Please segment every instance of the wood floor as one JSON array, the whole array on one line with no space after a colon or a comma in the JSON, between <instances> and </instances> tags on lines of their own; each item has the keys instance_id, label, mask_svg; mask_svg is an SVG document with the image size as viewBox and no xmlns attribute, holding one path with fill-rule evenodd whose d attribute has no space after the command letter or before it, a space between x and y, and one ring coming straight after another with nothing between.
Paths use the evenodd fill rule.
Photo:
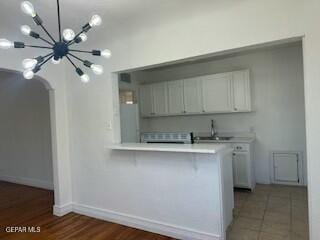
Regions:
<instances>
[{"instance_id":1,"label":"wood floor","mask_svg":"<svg viewBox=\"0 0 320 240\"><path fill-rule=\"evenodd\" d=\"M60 218L52 215L53 197L53 192L4 182L0 182L0 240L64 240L68 239L75 240L151 240L174 240L174 239L143 231L103 221L72 213ZM41 227L41 233L10 233L6 232L7 227ZM19 230L24 230L20 228Z\"/></svg>"}]
</instances>

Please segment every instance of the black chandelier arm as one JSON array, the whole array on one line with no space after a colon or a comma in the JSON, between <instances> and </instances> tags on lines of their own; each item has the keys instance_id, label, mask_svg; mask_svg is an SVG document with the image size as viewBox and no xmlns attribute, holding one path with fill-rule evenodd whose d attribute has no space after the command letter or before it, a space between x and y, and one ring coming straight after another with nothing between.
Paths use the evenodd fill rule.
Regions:
<instances>
[{"instance_id":1,"label":"black chandelier arm","mask_svg":"<svg viewBox=\"0 0 320 240\"><path fill-rule=\"evenodd\" d=\"M75 69L77 69L78 68L75 63L71 60L69 56L66 56L66 57L71 64L72 64Z\"/></svg>"},{"instance_id":2,"label":"black chandelier arm","mask_svg":"<svg viewBox=\"0 0 320 240\"><path fill-rule=\"evenodd\" d=\"M37 63L42 63L45 59L46 58L54 53L55 52L52 52L44 56L40 56L33 58L35 59L39 62Z\"/></svg>"},{"instance_id":3,"label":"black chandelier arm","mask_svg":"<svg viewBox=\"0 0 320 240\"><path fill-rule=\"evenodd\" d=\"M80 58L73 54L69 53L67 54L78 60L82 62L83 63L87 62L86 61Z\"/></svg>"},{"instance_id":4,"label":"black chandelier arm","mask_svg":"<svg viewBox=\"0 0 320 240\"><path fill-rule=\"evenodd\" d=\"M45 46L31 45L25 45L27 44L24 45L25 47L34 48L49 49L53 50L52 49L54 48Z\"/></svg>"},{"instance_id":5,"label":"black chandelier arm","mask_svg":"<svg viewBox=\"0 0 320 240\"><path fill-rule=\"evenodd\" d=\"M56 42L56 41L53 37L43 25L42 23L40 26L49 37L55 44Z\"/></svg>"},{"instance_id":6,"label":"black chandelier arm","mask_svg":"<svg viewBox=\"0 0 320 240\"><path fill-rule=\"evenodd\" d=\"M32 31L30 31L29 36L35 39L39 39L47 43L52 46L54 45L53 43L44 38L40 36L41 35L36 32Z\"/></svg>"},{"instance_id":7,"label":"black chandelier arm","mask_svg":"<svg viewBox=\"0 0 320 240\"><path fill-rule=\"evenodd\" d=\"M39 56L42 57L44 59L53 54L53 52L50 53L44 56Z\"/></svg>"},{"instance_id":8,"label":"black chandelier arm","mask_svg":"<svg viewBox=\"0 0 320 240\"><path fill-rule=\"evenodd\" d=\"M47 59L37 66L40 68L41 67L49 61L54 55L54 53L52 53L48 55L45 57L49 57Z\"/></svg>"},{"instance_id":9,"label":"black chandelier arm","mask_svg":"<svg viewBox=\"0 0 320 240\"><path fill-rule=\"evenodd\" d=\"M77 50L78 49L69 49L69 52L73 52L86 53L93 54L93 51Z\"/></svg>"},{"instance_id":10,"label":"black chandelier arm","mask_svg":"<svg viewBox=\"0 0 320 240\"><path fill-rule=\"evenodd\" d=\"M34 74L35 73L36 73L40 71L42 66L48 62L53 56L53 52L51 55L52 56L50 56L44 61L40 64L36 65L34 69L32 70Z\"/></svg>"},{"instance_id":11,"label":"black chandelier arm","mask_svg":"<svg viewBox=\"0 0 320 240\"><path fill-rule=\"evenodd\" d=\"M53 46L55 45L51 42L45 39L46 38L39 37L39 39L43 41L52 46Z\"/></svg>"},{"instance_id":12,"label":"black chandelier arm","mask_svg":"<svg viewBox=\"0 0 320 240\"><path fill-rule=\"evenodd\" d=\"M60 4L59 0L57 0L57 6L58 20L59 37L59 41L61 42L62 41L61 26L61 21L60 8Z\"/></svg>"}]
</instances>

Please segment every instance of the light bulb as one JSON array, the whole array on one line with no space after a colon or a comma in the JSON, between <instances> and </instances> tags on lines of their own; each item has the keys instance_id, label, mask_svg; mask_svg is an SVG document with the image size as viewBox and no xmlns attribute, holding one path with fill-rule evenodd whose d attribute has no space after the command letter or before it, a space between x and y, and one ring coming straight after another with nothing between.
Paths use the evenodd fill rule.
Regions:
<instances>
[{"instance_id":1,"label":"light bulb","mask_svg":"<svg viewBox=\"0 0 320 240\"><path fill-rule=\"evenodd\" d=\"M63 36L66 41L71 41L73 40L75 36L75 32L71 29L65 29L63 32Z\"/></svg>"},{"instance_id":2,"label":"light bulb","mask_svg":"<svg viewBox=\"0 0 320 240\"><path fill-rule=\"evenodd\" d=\"M34 69L38 62L36 59L24 59L22 63L23 68L29 70L30 70Z\"/></svg>"},{"instance_id":3,"label":"light bulb","mask_svg":"<svg viewBox=\"0 0 320 240\"><path fill-rule=\"evenodd\" d=\"M83 33L78 36L81 38L82 42L88 41L87 40L88 38L86 34L84 33Z\"/></svg>"},{"instance_id":4,"label":"light bulb","mask_svg":"<svg viewBox=\"0 0 320 240\"><path fill-rule=\"evenodd\" d=\"M62 61L61 60L60 58L56 60L57 59L52 58L52 63L54 64L58 64Z\"/></svg>"},{"instance_id":5,"label":"light bulb","mask_svg":"<svg viewBox=\"0 0 320 240\"><path fill-rule=\"evenodd\" d=\"M34 8L32 4L28 1L25 1L21 3L21 10L26 14L32 16L30 17L35 17L36 15L35 9Z\"/></svg>"},{"instance_id":6,"label":"light bulb","mask_svg":"<svg viewBox=\"0 0 320 240\"><path fill-rule=\"evenodd\" d=\"M93 15L89 23L90 26L93 27L101 25L102 21L101 17L98 15Z\"/></svg>"},{"instance_id":7,"label":"light bulb","mask_svg":"<svg viewBox=\"0 0 320 240\"><path fill-rule=\"evenodd\" d=\"M27 25L23 25L22 27L21 25L21 30L22 34L26 35L30 35L31 31L31 28Z\"/></svg>"},{"instance_id":8,"label":"light bulb","mask_svg":"<svg viewBox=\"0 0 320 240\"><path fill-rule=\"evenodd\" d=\"M29 70L25 70L23 73L24 78L27 79L32 79L34 76L34 72L32 70L28 69Z\"/></svg>"},{"instance_id":9,"label":"light bulb","mask_svg":"<svg viewBox=\"0 0 320 240\"><path fill-rule=\"evenodd\" d=\"M102 66L100 65L93 64L92 63L91 68L96 75L100 75L103 74L103 70L104 71Z\"/></svg>"},{"instance_id":10,"label":"light bulb","mask_svg":"<svg viewBox=\"0 0 320 240\"><path fill-rule=\"evenodd\" d=\"M6 39L0 39L0 48L3 49L7 49L12 48L14 47L14 43Z\"/></svg>"},{"instance_id":11,"label":"light bulb","mask_svg":"<svg viewBox=\"0 0 320 240\"><path fill-rule=\"evenodd\" d=\"M112 54L110 50L108 49L104 49L106 50L101 51L101 56L102 56L108 59L111 58Z\"/></svg>"},{"instance_id":12,"label":"light bulb","mask_svg":"<svg viewBox=\"0 0 320 240\"><path fill-rule=\"evenodd\" d=\"M80 76L81 81L84 83L88 83L90 81L90 77L86 74L84 74Z\"/></svg>"}]
</instances>

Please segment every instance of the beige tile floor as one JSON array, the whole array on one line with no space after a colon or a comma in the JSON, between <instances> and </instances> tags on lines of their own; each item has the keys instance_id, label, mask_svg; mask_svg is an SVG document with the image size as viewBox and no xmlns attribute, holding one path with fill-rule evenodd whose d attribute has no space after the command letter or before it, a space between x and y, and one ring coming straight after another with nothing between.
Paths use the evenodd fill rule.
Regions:
<instances>
[{"instance_id":1,"label":"beige tile floor","mask_svg":"<svg viewBox=\"0 0 320 240\"><path fill-rule=\"evenodd\" d=\"M308 240L308 213L307 192L307 188L301 187L294 187L278 185L257 185L256 189L253 193L242 191L235 191L235 199L234 220L228 231L228 240Z\"/></svg>"}]
</instances>

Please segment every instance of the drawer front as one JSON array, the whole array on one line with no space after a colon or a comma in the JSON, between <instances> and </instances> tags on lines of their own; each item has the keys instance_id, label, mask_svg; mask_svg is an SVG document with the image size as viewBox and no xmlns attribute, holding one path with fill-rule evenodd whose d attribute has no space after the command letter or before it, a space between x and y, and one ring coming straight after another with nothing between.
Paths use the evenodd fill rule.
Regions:
<instances>
[{"instance_id":1,"label":"drawer front","mask_svg":"<svg viewBox=\"0 0 320 240\"><path fill-rule=\"evenodd\" d=\"M237 143L233 145L234 151L250 151L250 147L249 144L241 143Z\"/></svg>"}]
</instances>

